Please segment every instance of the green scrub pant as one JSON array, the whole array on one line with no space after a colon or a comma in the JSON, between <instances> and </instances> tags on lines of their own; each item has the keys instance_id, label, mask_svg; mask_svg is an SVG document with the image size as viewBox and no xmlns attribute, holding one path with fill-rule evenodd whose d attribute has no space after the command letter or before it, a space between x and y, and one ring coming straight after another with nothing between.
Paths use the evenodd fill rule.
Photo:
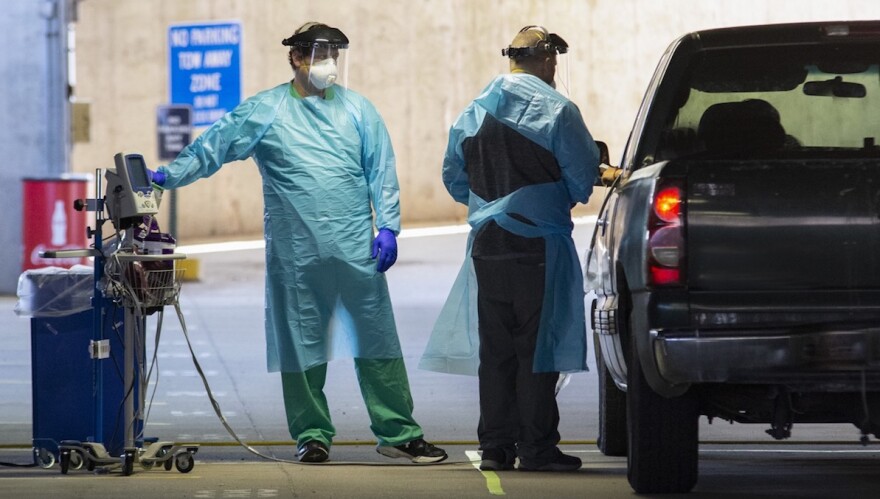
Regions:
<instances>
[{"instance_id":1,"label":"green scrub pant","mask_svg":"<svg viewBox=\"0 0 880 499\"><path fill-rule=\"evenodd\" d=\"M355 358L356 372L361 391L371 422L371 429L381 446L396 446L423 437L422 430L412 417L413 402L403 359L363 359ZM281 372L284 401L290 435L300 446L313 439L322 442L329 448L335 434L326 397L323 391L326 378L327 367L326 363L302 372Z\"/></svg>"}]
</instances>

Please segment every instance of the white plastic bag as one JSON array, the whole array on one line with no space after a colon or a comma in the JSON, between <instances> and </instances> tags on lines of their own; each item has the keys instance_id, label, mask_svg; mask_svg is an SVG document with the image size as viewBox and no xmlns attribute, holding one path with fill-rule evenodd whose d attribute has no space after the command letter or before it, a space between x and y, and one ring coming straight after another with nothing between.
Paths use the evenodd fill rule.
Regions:
<instances>
[{"instance_id":1,"label":"white plastic bag","mask_svg":"<svg viewBox=\"0 0 880 499\"><path fill-rule=\"evenodd\" d=\"M92 308L91 300L94 288L94 270L92 266L75 265L71 268L51 267L28 270L22 273L19 278L17 290L18 301L14 309L17 316L47 317L60 317L77 313Z\"/></svg>"}]
</instances>

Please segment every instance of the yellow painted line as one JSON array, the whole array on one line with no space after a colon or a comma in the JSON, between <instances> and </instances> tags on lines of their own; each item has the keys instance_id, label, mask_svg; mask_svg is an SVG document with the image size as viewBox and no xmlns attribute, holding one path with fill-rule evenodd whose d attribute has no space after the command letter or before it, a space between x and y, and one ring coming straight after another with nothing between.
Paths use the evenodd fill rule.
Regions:
<instances>
[{"instance_id":1,"label":"yellow painted line","mask_svg":"<svg viewBox=\"0 0 880 499\"><path fill-rule=\"evenodd\" d=\"M491 495L505 495L501 483L500 477L493 471L488 471L480 470L481 454L476 451L465 451L466 456L468 457L472 465L485 477L487 489Z\"/></svg>"}]
</instances>

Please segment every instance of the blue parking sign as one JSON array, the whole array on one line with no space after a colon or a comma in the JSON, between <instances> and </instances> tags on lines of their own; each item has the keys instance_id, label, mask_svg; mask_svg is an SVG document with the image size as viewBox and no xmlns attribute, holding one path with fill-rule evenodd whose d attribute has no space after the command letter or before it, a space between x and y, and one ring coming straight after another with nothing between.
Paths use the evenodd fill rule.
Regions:
<instances>
[{"instance_id":1,"label":"blue parking sign","mask_svg":"<svg viewBox=\"0 0 880 499\"><path fill-rule=\"evenodd\" d=\"M208 126L238 105L241 100L241 48L242 32L241 23L237 21L212 23L171 25L168 30L170 90L170 104L191 105L193 126L198 127Z\"/></svg>"}]
</instances>

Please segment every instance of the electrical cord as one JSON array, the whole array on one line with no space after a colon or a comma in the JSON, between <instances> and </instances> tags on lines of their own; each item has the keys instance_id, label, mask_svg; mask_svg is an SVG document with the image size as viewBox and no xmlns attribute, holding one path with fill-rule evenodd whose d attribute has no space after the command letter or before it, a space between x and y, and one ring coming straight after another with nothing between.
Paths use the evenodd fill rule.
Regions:
<instances>
[{"instance_id":1,"label":"electrical cord","mask_svg":"<svg viewBox=\"0 0 880 499\"><path fill-rule=\"evenodd\" d=\"M156 369L155 381L152 385L152 393L145 409L144 422L140 430L140 438L143 438L146 425L149 418L153 402L156 396L159 380L158 351L164 313L164 308L158 312L157 326L153 350L153 354L149 369L147 370L146 375L141 377L142 389L149 385L152 377L153 369Z\"/></svg>"},{"instance_id":2,"label":"electrical cord","mask_svg":"<svg viewBox=\"0 0 880 499\"><path fill-rule=\"evenodd\" d=\"M223 414L219 404L213 394L203 370L193 349L183 315L178 301L174 301L174 307L185 339L195 367L204 385L209 400L215 412L221 423L233 439L249 452L265 459L277 462L297 464L304 464L297 461L287 460L263 454L242 440L232 428Z\"/></svg>"},{"instance_id":3,"label":"electrical cord","mask_svg":"<svg viewBox=\"0 0 880 499\"><path fill-rule=\"evenodd\" d=\"M345 462L340 461L317 463L307 463L269 456L260 452L242 440L232 428L223 414L219 404L215 398L189 338L183 315L178 302L174 301L174 307L179 321L194 365L205 387L208 398L218 418L231 437L242 447L256 456L275 462L308 466L344 465L349 466L355 465L364 466L399 466L399 463L379 463ZM451 465L460 464L465 461L447 461L440 463L433 463L415 464L419 466Z\"/></svg>"},{"instance_id":4,"label":"electrical cord","mask_svg":"<svg viewBox=\"0 0 880 499\"><path fill-rule=\"evenodd\" d=\"M118 256L119 248L117 248L106 258L105 275L107 279L107 285L108 295L116 297L118 302L140 311L144 313L145 309L139 299L136 290L137 283L132 283ZM215 398L202 368L193 349L179 303L175 296L173 304L195 367L205 387L208 397L215 412L224 427L236 442L250 452L258 456L272 461L301 464L296 461L286 460L263 454L246 443L235 433L223 414L218 402ZM153 358L146 376L138 368L138 379L141 383L141 390L145 387L144 383L152 378L152 369L158 365L158 350L164 313L164 307L159 312ZM140 429L139 438L143 438L143 433L157 389L159 375L157 367L156 379L144 419L144 425ZM134 383L127 387L123 402L133 395ZM138 413L131 421L124 424L133 425L137 419ZM135 331L135 341L141 336ZM143 316L135 313L135 317ZM140 324L133 325L139 328ZM141 283L146 286L147 282Z\"/></svg>"},{"instance_id":5,"label":"electrical cord","mask_svg":"<svg viewBox=\"0 0 880 499\"><path fill-rule=\"evenodd\" d=\"M117 247L107 258L105 273L109 295L117 297L122 304L143 312L145 308L139 299L137 291L137 283L132 283L131 278L135 273L126 273L118 255L120 248ZM296 461L286 460L263 454L246 443L235 433L223 414L218 402L215 398L202 368L193 349L188 333L183 315L176 295L173 304L195 367L205 387L208 397L215 412L221 423L233 439L249 452L268 460L296 464L303 464ZM146 377L140 369L138 373L142 388L144 390L144 383L152 377L152 368L158 365L157 355L162 323L164 314L164 309L160 309L153 357ZM157 388L155 385L146 412L147 418L150 412ZM124 400L133 395L134 383L126 388ZM139 438L143 438L143 432L147 422L144 417L144 427L140 428ZM134 425L134 420L125 424ZM135 338L141 336L136 331ZM147 284L145 275L143 285ZM157 370L157 385L159 375ZM137 416L132 418L137 421ZM134 326L139 327L139 323Z\"/></svg>"}]
</instances>

